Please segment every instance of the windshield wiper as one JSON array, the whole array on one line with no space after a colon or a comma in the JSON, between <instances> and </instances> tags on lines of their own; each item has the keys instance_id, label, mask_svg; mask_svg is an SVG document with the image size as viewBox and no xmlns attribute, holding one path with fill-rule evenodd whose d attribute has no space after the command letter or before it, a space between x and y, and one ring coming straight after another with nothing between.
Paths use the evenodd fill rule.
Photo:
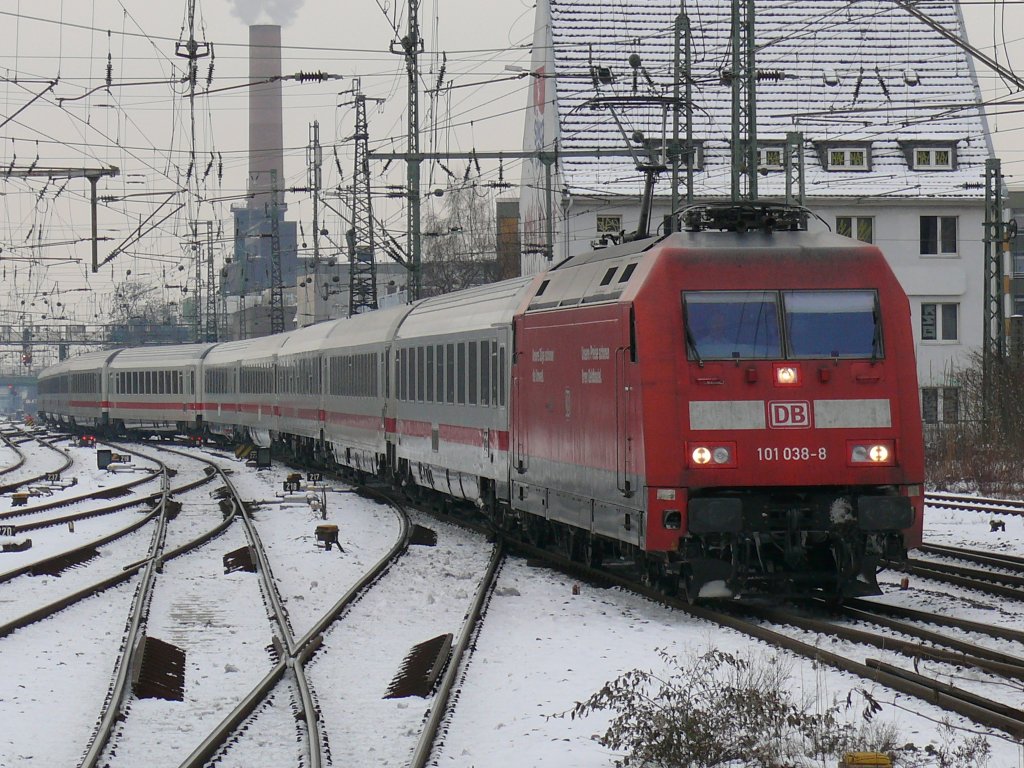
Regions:
<instances>
[{"instance_id":1,"label":"windshield wiper","mask_svg":"<svg viewBox=\"0 0 1024 768\"><path fill-rule=\"evenodd\" d=\"M700 368L704 368L704 362L697 348L697 346L689 325L685 325L685 336L687 347L692 353L693 359L696 360Z\"/></svg>"},{"instance_id":2,"label":"windshield wiper","mask_svg":"<svg viewBox=\"0 0 1024 768\"><path fill-rule=\"evenodd\" d=\"M873 365L877 362L881 348L882 337L881 336L881 328L877 311L874 311L872 315L874 324L874 329L872 341L872 349L871 364Z\"/></svg>"}]
</instances>

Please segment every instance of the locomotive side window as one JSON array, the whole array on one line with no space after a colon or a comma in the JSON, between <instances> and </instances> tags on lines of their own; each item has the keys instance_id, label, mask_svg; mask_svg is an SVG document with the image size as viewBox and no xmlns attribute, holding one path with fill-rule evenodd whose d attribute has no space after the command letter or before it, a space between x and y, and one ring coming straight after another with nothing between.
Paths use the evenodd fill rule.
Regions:
<instances>
[{"instance_id":1,"label":"locomotive side window","mask_svg":"<svg viewBox=\"0 0 1024 768\"><path fill-rule=\"evenodd\" d=\"M869 357L876 358L882 357L880 319L875 291L801 291L782 293L785 310L785 323L789 356L796 358L830 357L853 358Z\"/></svg>"},{"instance_id":2,"label":"locomotive side window","mask_svg":"<svg viewBox=\"0 0 1024 768\"><path fill-rule=\"evenodd\" d=\"M768 291L724 291L720 292L684 292L684 317L688 358L693 360L718 359L757 359L782 357L776 292Z\"/></svg>"}]
</instances>

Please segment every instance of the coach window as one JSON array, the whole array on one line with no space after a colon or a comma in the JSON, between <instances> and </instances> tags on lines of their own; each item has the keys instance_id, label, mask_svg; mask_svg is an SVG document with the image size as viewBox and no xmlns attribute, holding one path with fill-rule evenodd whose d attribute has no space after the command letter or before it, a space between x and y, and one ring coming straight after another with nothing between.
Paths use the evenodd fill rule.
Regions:
<instances>
[{"instance_id":1,"label":"coach window","mask_svg":"<svg viewBox=\"0 0 1024 768\"><path fill-rule=\"evenodd\" d=\"M142 390L141 389L140 373L137 371L131 371L132 387L132 393L136 395L141 394Z\"/></svg>"},{"instance_id":2,"label":"coach window","mask_svg":"<svg viewBox=\"0 0 1024 768\"><path fill-rule=\"evenodd\" d=\"M446 344L446 373L445 380L446 386L446 402L450 404L455 403L455 388L456 376L455 353L455 344Z\"/></svg>"},{"instance_id":3,"label":"coach window","mask_svg":"<svg viewBox=\"0 0 1024 768\"><path fill-rule=\"evenodd\" d=\"M406 388L406 399L409 401L415 401L416 397L416 372L415 365L416 361L415 354L415 348L410 348L407 355L406 366L407 387Z\"/></svg>"},{"instance_id":4,"label":"coach window","mask_svg":"<svg viewBox=\"0 0 1024 768\"><path fill-rule=\"evenodd\" d=\"M841 357L846 358L882 357L882 339L876 293L872 291L802 291L798 292L782 292L785 311L785 325L790 356L797 358Z\"/></svg>"},{"instance_id":5,"label":"coach window","mask_svg":"<svg viewBox=\"0 0 1024 768\"><path fill-rule=\"evenodd\" d=\"M472 341L468 343L468 403L471 405L477 405L478 377L478 348L477 343Z\"/></svg>"},{"instance_id":6,"label":"coach window","mask_svg":"<svg viewBox=\"0 0 1024 768\"><path fill-rule=\"evenodd\" d=\"M491 363L490 344L490 340L482 340L480 343L480 405L485 406L490 406L490 367Z\"/></svg>"},{"instance_id":7,"label":"coach window","mask_svg":"<svg viewBox=\"0 0 1024 768\"><path fill-rule=\"evenodd\" d=\"M432 344L425 349L425 402L434 402L435 366L435 347Z\"/></svg>"},{"instance_id":8,"label":"coach window","mask_svg":"<svg viewBox=\"0 0 1024 768\"><path fill-rule=\"evenodd\" d=\"M707 359L757 359L782 357L776 293L767 291L721 291L717 292L688 292L683 295L686 346L689 359L700 361Z\"/></svg>"},{"instance_id":9,"label":"coach window","mask_svg":"<svg viewBox=\"0 0 1024 768\"><path fill-rule=\"evenodd\" d=\"M405 373L405 367L407 355L407 350L403 349L398 351L397 362L397 367L396 376L397 390L396 395L397 399L401 401L405 399L406 378Z\"/></svg>"},{"instance_id":10,"label":"coach window","mask_svg":"<svg viewBox=\"0 0 1024 768\"><path fill-rule=\"evenodd\" d=\"M457 344L457 369L456 367L458 404L466 404L466 345L463 341Z\"/></svg>"},{"instance_id":11,"label":"coach window","mask_svg":"<svg viewBox=\"0 0 1024 768\"><path fill-rule=\"evenodd\" d=\"M436 389L436 398L435 402L441 403L445 401L444 376L445 367L444 354L444 345L436 345L435 367Z\"/></svg>"},{"instance_id":12,"label":"coach window","mask_svg":"<svg viewBox=\"0 0 1024 768\"><path fill-rule=\"evenodd\" d=\"M498 404L503 408L506 403L506 350L504 344L499 347L498 362Z\"/></svg>"},{"instance_id":13,"label":"coach window","mask_svg":"<svg viewBox=\"0 0 1024 768\"><path fill-rule=\"evenodd\" d=\"M425 348L421 346L416 348L417 374L416 373L417 389L417 401L423 402L425 400L426 380Z\"/></svg>"}]
</instances>

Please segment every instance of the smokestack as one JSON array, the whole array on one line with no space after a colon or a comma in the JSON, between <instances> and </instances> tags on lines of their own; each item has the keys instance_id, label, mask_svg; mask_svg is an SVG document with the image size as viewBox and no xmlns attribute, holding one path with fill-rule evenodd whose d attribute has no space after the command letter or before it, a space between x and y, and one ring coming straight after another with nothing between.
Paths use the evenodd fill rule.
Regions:
<instances>
[{"instance_id":1,"label":"smokestack","mask_svg":"<svg viewBox=\"0 0 1024 768\"><path fill-rule=\"evenodd\" d=\"M271 201L271 170L276 170L278 190L284 188L281 66L281 27L277 25L251 25L249 29L249 77L251 82L273 79L272 82L251 86L249 92L249 191L255 195L248 205L252 209L266 210Z\"/></svg>"}]
</instances>

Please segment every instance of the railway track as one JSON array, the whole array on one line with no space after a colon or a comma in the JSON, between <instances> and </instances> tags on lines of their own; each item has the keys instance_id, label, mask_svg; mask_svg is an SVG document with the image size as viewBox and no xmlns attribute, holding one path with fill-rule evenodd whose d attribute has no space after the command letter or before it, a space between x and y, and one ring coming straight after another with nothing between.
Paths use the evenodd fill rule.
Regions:
<instances>
[{"instance_id":1,"label":"railway track","mask_svg":"<svg viewBox=\"0 0 1024 768\"><path fill-rule=\"evenodd\" d=\"M50 441L37 436L30 436L26 434L26 441L36 442L39 446L57 454L60 458L59 463L28 476L11 478L23 468L27 461L27 457L21 447L13 441L9 435L4 435L4 440L7 445L16 452L19 458L15 464L7 467L0 474L0 494L13 492L30 484L43 482L49 477L63 473L72 466L73 461L70 455L57 447Z\"/></svg>"},{"instance_id":2,"label":"railway track","mask_svg":"<svg viewBox=\"0 0 1024 768\"><path fill-rule=\"evenodd\" d=\"M797 655L876 682L898 692L923 700L982 725L1003 731L1016 740L1024 739L1024 712L1013 706L995 702L989 697L874 659L858 661L845 654L829 651L819 643L823 635L899 653L911 658L976 668L988 674L1015 681L1015 688L1024 677L1024 658L983 648L972 642L942 635L884 615L889 607L878 607L866 601L855 601L847 611L847 617L879 625L880 632L870 633L781 609L743 607L738 609L692 605L637 583L634 579L595 569L518 542L509 542L510 550L543 560L569 575L595 583L621 587L659 604L763 641ZM903 616L917 621L938 623L944 620L950 626L1024 644L1024 633L905 610ZM810 634L809 640L801 640L766 623L795 626ZM917 640L908 640L892 637L891 632L899 632Z\"/></svg>"},{"instance_id":3,"label":"railway track","mask_svg":"<svg viewBox=\"0 0 1024 768\"><path fill-rule=\"evenodd\" d=\"M263 574L264 589L270 596L277 635L277 660L273 667L240 701L180 764L181 768L200 768L213 758L222 759L233 751L229 740L255 715L285 678L289 676L298 693L297 720L301 719L305 728L303 764L316 768L323 765L327 742L320 726L320 707L315 698L307 676L306 665L321 646L324 636L350 606L391 567L408 546L412 528L404 511L398 510L400 522L399 535L390 549L375 563L301 636L295 636L270 574L270 564L257 532L246 510L246 504L235 494L235 503L252 536L251 540L257 549L257 572Z\"/></svg>"},{"instance_id":4,"label":"railway track","mask_svg":"<svg viewBox=\"0 0 1024 768\"><path fill-rule=\"evenodd\" d=\"M1016 515L1024 515L1024 500L1002 499L941 492L933 492L925 494L925 501L928 506L947 509L976 511L986 513Z\"/></svg>"}]
</instances>

